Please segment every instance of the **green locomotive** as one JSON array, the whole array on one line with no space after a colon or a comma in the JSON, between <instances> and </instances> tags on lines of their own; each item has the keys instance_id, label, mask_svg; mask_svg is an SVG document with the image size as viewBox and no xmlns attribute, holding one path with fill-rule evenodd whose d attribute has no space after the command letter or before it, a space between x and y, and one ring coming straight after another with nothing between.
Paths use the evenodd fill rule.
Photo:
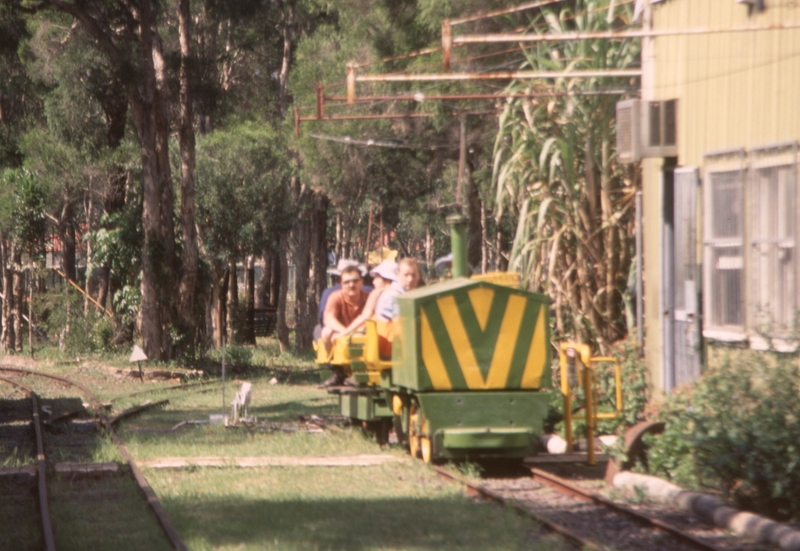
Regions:
<instances>
[{"instance_id":1,"label":"green locomotive","mask_svg":"<svg viewBox=\"0 0 800 551\"><path fill-rule=\"evenodd\" d=\"M534 453L548 409L548 391L551 385L549 333L549 300L545 295L519 290L517 274L492 274L467 278L465 225L463 217L456 215L447 218L452 227L453 254L453 279L412 290L397 297L400 315L392 323L390 329L380 327L374 322L367 322L366 334L338 340L330 354L318 353L317 363L339 365L352 374L357 386L330 389L339 395L341 413L373 430L380 441L385 441L393 425L400 443L407 443L413 456L420 456L427 462L444 459L495 457L518 458ZM380 356L381 333L391 338L391 358Z\"/></svg>"}]
</instances>

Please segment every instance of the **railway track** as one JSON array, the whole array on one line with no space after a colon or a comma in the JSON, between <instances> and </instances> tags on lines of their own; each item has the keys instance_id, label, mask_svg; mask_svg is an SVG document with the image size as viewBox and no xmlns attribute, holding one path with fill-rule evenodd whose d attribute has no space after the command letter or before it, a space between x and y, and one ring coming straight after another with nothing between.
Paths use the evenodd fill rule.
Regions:
<instances>
[{"instance_id":1,"label":"railway track","mask_svg":"<svg viewBox=\"0 0 800 551\"><path fill-rule=\"evenodd\" d=\"M52 551L56 550L49 508L47 481L47 469L42 426L40 417L39 400L33 389L25 384L0 376L0 381L21 389L29 395L31 403L31 422L35 435L35 448L37 464L36 471L38 494L38 506L40 514L42 538L46 551Z\"/></svg>"},{"instance_id":2,"label":"railway track","mask_svg":"<svg viewBox=\"0 0 800 551\"><path fill-rule=\"evenodd\" d=\"M154 514L163 533L143 544L147 548L173 548L181 551L187 549L152 489L112 426L119 418L110 419L103 411L103 407L89 388L65 378L32 370L0 366L0 383L8 384L26 393L31 399L30 421L35 433L37 470L21 469L17 472L6 472L0 487L4 498L24 499L26 486L39 497L36 506L27 509L36 509L41 518L41 544L18 541L13 548L57 550L54 534L65 534L71 531L71 527L61 527L50 518L51 503L72 502L78 511L82 505L89 524L98 524L107 530L120 522L115 516L114 505L125 501L132 493L137 495L141 511L139 516L146 518L148 507ZM61 484L55 482L56 490L52 488L47 476L55 467L46 454L45 432L41 418L41 401L27 378L46 379L78 390L94 411L93 430L104 429L123 457L138 487L138 492L131 492L131 485L118 477L115 481L107 478L75 480L75 473L103 473L103 465L85 464L72 472L71 480ZM8 426L0 425L0 438L9 433L3 447L13 444L14 451L34 448L26 443L26 424L17 405L4 408L15 411ZM68 410L50 416L50 424L72 422L81 412ZM70 446L69 442L59 438L54 430L52 448L59 450L62 457L69 457L70 451L64 452L61 448ZM141 527L134 522L128 526L132 532L141 532ZM30 480L35 480L38 490L33 491ZM0 509L9 514L13 509ZM119 538L121 534L117 533L112 536ZM19 378L26 378L24 384ZM168 542L162 541L165 535ZM74 435L74 431L65 431Z\"/></svg>"},{"instance_id":3,"label":"railway track","mask_svg":"<svg viewBox=\"0 0 800 551\"><path fill-rule=\"evenodd\" d=\"M530 517L563 536L578 548L597 550L612 549L616 551L648 549L670 551L699 550L711 551L752 550L763 548L752 542L727 541L712 527L703 528L692 524L693 518L680 524L667 521L655 514L649 514L630 506L616 503L586 488L539 469L530 469L530 476L485 479L479 483L471 481L440 467L433 467L443 478L463 484L471 494L512 508L522 515Z\"/></svg>"}]
</instances>

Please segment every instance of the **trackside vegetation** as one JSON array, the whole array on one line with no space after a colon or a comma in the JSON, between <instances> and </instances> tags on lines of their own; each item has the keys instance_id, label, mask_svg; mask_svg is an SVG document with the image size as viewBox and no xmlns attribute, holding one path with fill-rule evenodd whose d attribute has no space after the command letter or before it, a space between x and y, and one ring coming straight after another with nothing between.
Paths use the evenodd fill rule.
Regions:
<instances>
[{"instance_id":1,"label":"trackside vegetation","mask_svg":"<svg viewBox=\"0 0 800 551\"><path fill-rule=\"evenodd\" d=\"M648 457L650 473L670 479L681 486L720 493L741 507L780 520L800 520L800 379L800 370L795 356L736 349L710 347L709 368L694 385L677 390L658 409L655 417L666 422L666 432L651 439Z\"/></svg>"}]
</instances>

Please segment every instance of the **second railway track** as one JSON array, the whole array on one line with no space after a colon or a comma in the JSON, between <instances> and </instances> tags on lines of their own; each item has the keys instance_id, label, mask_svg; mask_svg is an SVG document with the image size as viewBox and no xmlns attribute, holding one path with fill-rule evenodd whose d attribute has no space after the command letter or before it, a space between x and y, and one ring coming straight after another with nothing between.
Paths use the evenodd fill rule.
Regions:
<instances>
[{"instance_id":1,"label":"second railway track","mask_svg":"<svg viewBox=\"0 0 800 551\"><path fill-rule=\"evenodd\" d=\"M5 507L0 507L0 523L13 529L4 529L0 547L18 550L33 549L81 549L107 547L111 541L134 538L146 549L187 549L172 525L154 492L113 428L112 421L102 411L102 407L90 389L69 379L31 370L0 366L0 384L23 392L28 398L19 399L17 391L2 401L3 417L0 424L0 444L12 455L11 462L31 463L35 457L36 468L3 469L0 490ZM112 476L121 472L116 464L99 464L91 462L93 447L98 445L103 430L116 446L137 485L133 486L127 476ZM61 398L49 401L45 409L35 391L36 381L49 380L79 392L83 398ZM93 408L95 417L90 416L80 404L85 400ZM43 417L50 423L47 428L42 421ZM38 515L40 523L33 522ZM58 469L60 476L53 476Z\"/></svg>"}]
</instances>

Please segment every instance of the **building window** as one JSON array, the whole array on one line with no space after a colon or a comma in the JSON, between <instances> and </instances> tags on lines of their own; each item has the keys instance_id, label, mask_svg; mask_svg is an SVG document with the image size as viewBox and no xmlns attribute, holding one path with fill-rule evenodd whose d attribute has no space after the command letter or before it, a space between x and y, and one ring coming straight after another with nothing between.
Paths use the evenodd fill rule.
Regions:
<instances>
[{"instance_id":1,"label":"building window","mask_svg":"<svg viewBox=\"0 0 800 551\"><path fill-rule=\"evenodd\" d=\"M705 317L705 335L721 339L744 339L745 314L744 289L744 188L746 173L746 156L744 150L738 149L709 154L705 158L704 213Z\"/></svg>"},{"instance_id":2,"label":"building window","mask_svg":"<svg viewBox=\"0 0 800 551\"><path fill-rule=\"evenodd\" d=\"M749 157L749 175L748 180L750 204L749 245L749 274L750 330L763 337L796 338L797 291L796 286L797 263L796 258L796 185L797 147L796 142L751 150Z\"/></svg>"},{"instance_id":3,"label":"building window","mask_svg":"<svg viewBox=\"0 0 800 551\"><path fill-rule=\"evenodd\" d=\"M749 154L741 149L706 154L704 169L704 336L722 340L743 340L748 337L753 347L792 350L800 336L798 297L797 225L798 143L792 142L751 149Z\"/></svg>"}]
</instances>

